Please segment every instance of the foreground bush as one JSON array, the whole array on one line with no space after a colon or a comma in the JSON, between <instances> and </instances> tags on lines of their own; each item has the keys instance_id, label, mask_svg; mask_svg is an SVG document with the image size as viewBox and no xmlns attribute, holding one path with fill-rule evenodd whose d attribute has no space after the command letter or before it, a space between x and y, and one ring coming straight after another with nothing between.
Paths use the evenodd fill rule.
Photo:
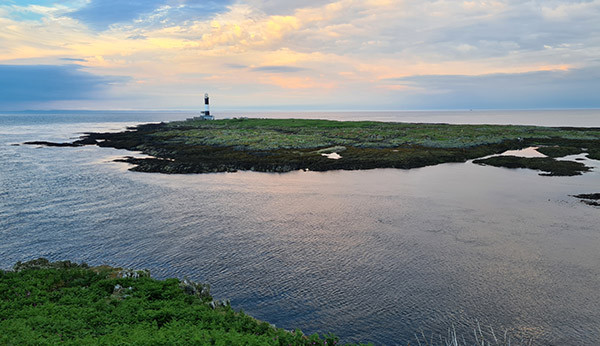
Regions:
<instances>
[{"instance_id":1,"label":"foreground bush","mask_svg":"<svg viewBox=\"0 0 600 346\"><path fill-rule=\"evenodd\" d=\"M208 286L185 280L172 279L160 280L152 279L146 271L132 271L104 266L98 267L89 267L85 264L76 264L68 261L50 262L43 258L29 262L16 264L12 271L0 271L0 345L53 344L96 344L161 345L183 344L218 345L328 345L338 344L338 338L331 335L321 338L317 335L305 336L298 330L290 332L257 320L241 312L234 311L227 302L215 302L210 295Z\"/></svg>"}]
</instances>

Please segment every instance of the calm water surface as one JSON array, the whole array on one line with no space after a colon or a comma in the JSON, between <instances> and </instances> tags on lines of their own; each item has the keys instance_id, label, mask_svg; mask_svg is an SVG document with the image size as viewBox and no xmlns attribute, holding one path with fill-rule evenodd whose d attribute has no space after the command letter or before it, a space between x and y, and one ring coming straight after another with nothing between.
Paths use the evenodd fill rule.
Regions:
<instances>
[{"instance_id":1,"label":"calm water surface","mask_svg":"<svg viewBox=\"0 0 600 346\"><path fill-rule=\"evenodd\" d=\"M278 174L247 172L199 175L169 175L129 172L126 165L111 160L131 153L107 147L55 148L11 145L29 140L67 141L86 131L120 130L132 124L187 118L187 113L69 113L65 114L0 114L0 268L10 268L16 261L44 257L148 269L158 278L187 276L211 284L214 297L231 299L233 307L287 329L299 328L308 333L334 332L346 342L369 341L379 344L415 344L414 332L444 334L451 325L468 338L477 321L497 332L507 330L515 338L534 339L534 344L597 344L600 333L600 209L581 203L570 194L600 192L600 161L583 161L596 169L579 177L542 177L531 171L483 167L471 163L442 165L410 170L381 169L364 171L301 172ZM273 113L261 116L469 123L506 123L583 126L600 126L600 111L301 113Z\"/></svg>"}]
</instances>

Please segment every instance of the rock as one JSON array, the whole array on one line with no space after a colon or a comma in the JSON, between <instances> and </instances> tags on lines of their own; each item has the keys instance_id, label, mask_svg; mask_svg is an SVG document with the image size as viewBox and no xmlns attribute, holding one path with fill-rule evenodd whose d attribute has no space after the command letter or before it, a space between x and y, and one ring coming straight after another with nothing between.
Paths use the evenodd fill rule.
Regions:
<instances>
[{"instance_id":1,"label":"rock","mask_svg":"<svg viewBox=\"0 0 600 346\"><path fill-rule=\"evenodd\" d=\"M573 197L578 198L584 203L591 206L600 206L600 193L590 193L588 194L584 194L572 195Z\"/></svg>"},{"instance_id":2,"label":"rock","mask_svg":"<svg viewBox=\"0 0 600 346\"><path fill-rule=\"evenodd\" d=\"M600 200L600 193L591 193L589 194L582 194L574 195L572 196L578 198L582 199L595 200Z\"/></svg>"},{"instance_id":3,"label":"rock","mask_svg":"<svg viewBox=\"0 0 600 346\"><path fill-rule=\"evenodd\" d=\"M184 280L180 281L180 288L187 294L191 295L196 296L202 299L212 299L210 295L210 285L208 284L197 283L185 277Z\"/></svg>"},{"instance_id":4,"label":"rock","mask_svg":"<svg viewBox=\"0 0 600 346\"><path fill-rule=\"evenodd\" d=\"M141 270L137 270L125 269L123 270L122 270L117 273L117 277L122 278L133 278L135 279L143 277L150 277L150 273L147 269Z\"/></svg>"},{"instance_id":5,"label":"rock","mask_svg":"<svg viewBox=\"0 0 600 346\"><path fill-rule=\"evenodd\" d=\"M22 144L31 145L41 145L51 147L77 147L81 146L81 144L71 143L59 143L43 141L28 141L30 142L25 142Z\"/></svg>"}]
</instances>

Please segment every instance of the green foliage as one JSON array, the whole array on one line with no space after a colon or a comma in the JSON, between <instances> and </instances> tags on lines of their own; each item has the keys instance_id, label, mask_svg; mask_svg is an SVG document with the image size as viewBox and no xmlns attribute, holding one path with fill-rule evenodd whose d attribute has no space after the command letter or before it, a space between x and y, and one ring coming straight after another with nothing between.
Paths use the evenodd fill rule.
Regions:
<instances>
[{"instance_id":1,"label":"green foliage","mask_svg":"<svg viewBox=\"0 0 600 346\"><path fill-rule=\"evenodd\" d=\"M590 159L600 160L600 148L596 148L594 149L590 149L589 148L587 157Z\"/></svg>"},{"instance_id":2,"label":"green foliage","mask_svg":"<svg viewBox=\"0 0 600 346\"><path fill-rule=\"evenodd\" d=\"M176 279L156 280L147 276L123 277L121 268L99 267L91 268L84 264L80 265L69 262L49 262L43 258L25 263L17 263L14 271L0 271L0 345L45 345L61 343L74 345L87 344L174 345L312 345L335 344L340 341L332 334L321 338L317 335L305 336L300 331L290 332L257 320L241 312L236 312L226 303L214 303L206 285L195 283L187 279L181 281Z\"/></svg>"}]
</instances>

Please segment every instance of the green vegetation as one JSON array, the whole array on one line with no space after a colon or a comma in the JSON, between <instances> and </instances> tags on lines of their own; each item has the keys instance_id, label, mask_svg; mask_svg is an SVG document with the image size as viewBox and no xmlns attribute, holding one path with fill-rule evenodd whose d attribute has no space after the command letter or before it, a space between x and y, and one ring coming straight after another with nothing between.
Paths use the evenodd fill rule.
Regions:
<instances>
[{"instance_id":1,"label":"green vegetation","mask_svg":"<svg viewBox=\"0 0 600 346\"><path fill-rule=\"evenodd\" d=\"M297 119L234 119L230 120L204 121L196 120L173 122L167 124L158 131L150 135L164 141L176 142L187 145L234 146L249 150L304 149L338 146L351 146L363 148L394 148L402 146L419 146L433 148L469 148L475 146L501 143L506 141L531 138L547 139L558 137L565 139L588 140L597 140L600 136L600 129L561 128L503 125L463 125L392 123L365 121L340 121Z\"/></svg>"},{"instance_id":2,"label":"green vegetation","mask_svg":"<svg viewBox=\"0 0 600 346\"><path fill-rule=\"evenodd\" d=\"M530 146L543 146L545 151L581 152L586 147L590 158L600 157L600 128L561 128L503 125L464 125L391 123L364 121L342 121L291 119L232 119L211 121L192 120L167 123L141 125L124 132L116 133L90 133L70 145L95 145L139 151L154 157L141 159L129 157L121 160L134 164L132 170L150 172L175 173L199 173L247 170L270 172L285 172L302 169L320 171L340 169L405 168L420 167L448 162L461 162L514 149L519 149ZM332 160L320 154L335 152L343 156L340 160ZM64 147L69 143L56 143Z\"/></svg>"},{"instance_id":3,"label":"green vegetation","mask_svg":"<svg viewBox=\"0 0 600 346\"><path fill-rule=\"evenodd\" d=\"M535 157L531 158L511 156L495 156L489 158L476 160L472 161L477 164L489 165L497 167L514 168L526 168L543 171L540 175L549 176L570 176L579 175L591 169L580 162L568 161L561 161L546 157Z\"/></svg>"},{"instance_id":4,"label":"green vegetation","mask_svg":"<svg viewBox=\"0 0 600 346\"><path fill-rule=\"evenodd\" d=\"M595 147L597 148L587 150L589 151L587 157L590 159L600 160L600 148L599 148Z\"/></svg>"},{"instance_id":5,"label":"green vegetation","mask_svg":"<svg viewBox=\"0 0 600 346\"><path fill-rule=\"evenodd\" d=\"M582 148L575 147L571 147L565 146L567 147L551 146L546 146L544 147L538 147L537 151L549 157L555 158L579 154L583 152Z\"/></svg>"},{"instance_id":6,"label":"green vegetation","mask_svg":"<svg viewBox=\"0 0 600 346\"><path fill-rule=\"evenodd\" d=\"M162 345L180 344L217 345L330 345L338 343L338 339L331 335L321 338L317 335L305 336L298 330L290 332L257 320L241 312L235 312L227 302L215 302L210 295L208 286L187 280L169 279L161 281L150 278L148 271L133 271L105 266L95 267L65 261L51 263L43 258L29 262L16 264L13 271L0 271L0 345L91 344Z\"/></svg>"}]
</instances>

